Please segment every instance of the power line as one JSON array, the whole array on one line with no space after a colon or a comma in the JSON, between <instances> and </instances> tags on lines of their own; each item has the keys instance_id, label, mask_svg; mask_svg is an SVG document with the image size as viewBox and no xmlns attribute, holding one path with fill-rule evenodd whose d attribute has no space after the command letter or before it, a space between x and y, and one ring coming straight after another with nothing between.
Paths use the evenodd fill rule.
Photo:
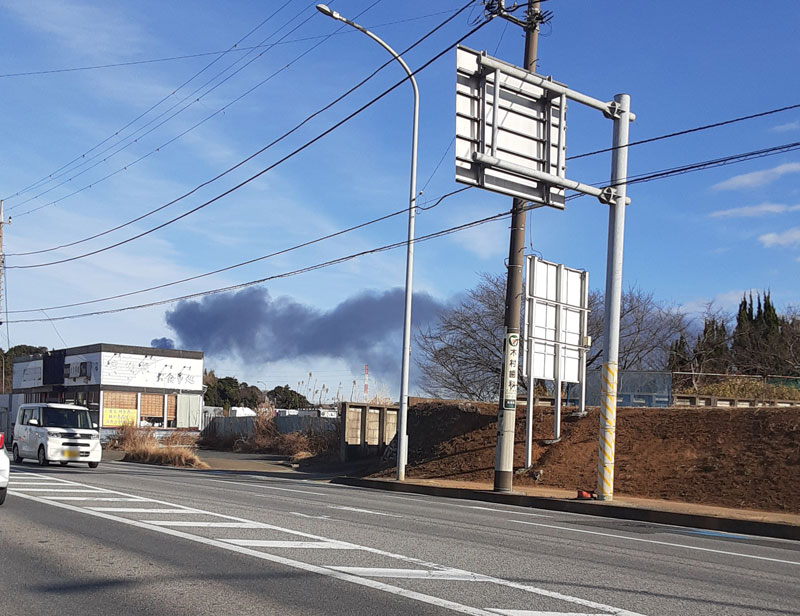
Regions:
<instances>
[{"instance_id":1,"label":"power line","mask_svg":"<svg viewBox=\"0 0 800 616\"><path fill-rule=\"evenodd\" d=\"M341 25L336 31L327 35L321 40L253 86L225 105L157 147L124 166L95 181L59 198L16 215L17 218L27 215L56 204L95 186L99 183L111 178L137 164L143 160L165 148L211 119L224 111L255 90L263 85L282 72L290 68L294 64L325 42L335 34L346 27ZM31 251L23 253L16 253L16 256L39 254L79 244L102 236L134 223L195 192L190 192L160 208L151 211L128 222L105 231L80 240L54 247L37 251ZM209 181L200 185L200 187L205 186L233 170L264 151L263 149ZM87 171L107 161L106 158L47 191L54 189L73 180ZM143 135L138 136L137 140L159 127L183 111L196 101L189 104ZM376 4L383 0L377 0L358 15L360 15L372 8ZM121 148L111 156L132 145L135 141ZM41 194L15 206L17 207L46 193ZM205 97L211 90L203 94L200 98ZM237 72L248 66L244 65ZM234 75L230 75L225 80L229 79ZM214 87L219 87L224 81ZM301 23L295 30L303 25Z\"/></svg>"},{"instance_id":2,"label":"power line","mask_svg":"<svg viewBox=\"0 0 800 616\"><path fill-rule=\"evenodd\" d=\"M626 147L631 147L689 134L753 119L800 108L800 103L779 108L726 120L670 133L629 143ZM612 151L617 148L611 147L567 157L567 160L573 160Z\"/></svg>"},{"instance_id":3,"label":"power line","mask_svg":"<svg viewBox=\"0 0 800 616\"><path fill-rule=\"evenodd\" d=\"M45 263L7 267L13 269L26 269L42 267L69 262L97 254L131 242L165 227L206 207L246 185L286 161L292 158L329 134L383 98L410 78L406 76L347 116L321 133L270 165L231 188L178 216L138 234L102 248L79 255ZM372 75L335 101L314 114L258 152L217 177L202 184L183 196L159 208L162 209L194 192L259 154L298 129L312 117L320 113L370 79ZM425 69L455 46L476 32L488 22L483 22L464 35L457 41L444 49L413 72L413 75ZM458 15L456 13L412 45L406 51L414 47ZM389 64L391 60L374 72L373 75ZM465 10L474 0L470 0L461 10Z\"/></svg>"},{"instance_id":4,"label":"power line","mask_svg":"<svg viewBox=\"0 0 800 616\"><path fill-rule=\"evenodd\" d=\"M319 35L286 40L272 44L264 44L242 47L235 45L227 50L210 51L162 58L141 60L88 66L63 68L0 74L0 78L7 78L53 74L122 67L191 59L234 52L250 51L279 44L283 45L326 38L331 35ZM367 29L374 30L393 25L420 20L453 12L458 9L451 9L389 22L365 26ZM355 33L352 30L335 31L334 35Z\"/></svg>"},{"instance_id":5,"label":"power line","mask_svg":"<svg viewBox=\"0 0 800 616\"><path fill-rule=\"evenodd\" d=\"M84 159L77 165L60 173L52 174L40 187L60 178L84 166L83 170L41 192L18 203L8 209L12 210L41 197L83 175L92 169L107 162L113 157L140 141L144 137L150 134L203 99L261 57L275 44L255 56L197 97L195 95L246 58L248 54L221 70L201 85L168 108L138 128L119 142L111 144L104 149L89 157ZM277 30L266 37L262 42L266 41L286 26L299 18L302 13L296 15ZM288 36L309 21L308 17L280 38ZM187 101L191 101L170 115L171 112ZM142 132L155 122L159 122L147 131ZM99 159L114 148L118 148L103 158ZM373 6L383 0L376 0ZM98 161L86 167L91 161ZM204 122L199 122L192 130Z\"/></svg>"},{"instance_id":6,"label":"power line","mask_svg":"<svg viewBox=\"0 0 800 616\"><path fill-rule=\"evenodd\" d=\"M286 248L261 256L211 271L186 278L138 290L92 300L33 309L7 310L7 314L14 314L62 309L88 305L118 299L161 289L196 280L228 271L295 251L384 221L407 212L407 207L356 225ZM472 187L465 187L425 202L433 204L426 207L424 204L416 207L421 210L430 210L437 206L446 199Z\"/></svg>"},{"instance_id":7,"label":"power line","mask_svg":"<svg viewBox=\"0 0 800 616\"><path fill-rule=\"evenodd\" d=\"M208 290L163 300L119 308L44 319L18 319L10 322L15 323L30 323L88 317L152 307L237 290L271 281L314 271L349 261L365 255L380 253L407 245L409 240L404 240L341 257L313 265L251 281ZM628 179L627 184L643 183L676 175L756 158L760 158L786 151L800 149L800 142L788 144L691 164L639 175ZM418 237L413 242L423 242L511 216L510 210L460 225ZM64 308L113 299L181 283L182 281L164 285L100 300L62 306ZM449 196L471 188L464 187L440 198L433 207ZM380 219L390 218L406 211L405 209L388 214ZM582 193L567 198L572 199L584 196ZM373 223L371 221L353 228L359 228ZM42 309L32 309L24 312L33 312ZM333 235L339 235L348 231L344 230ZM324 238L305 243L316 243ZM536 206L529 206L525 209L532 209ZM8 311L14 313L24 311ZM201 275L187 280L193 280Z\"/></svg>"},{"instance_id":8,"label":"power line","mask_svg":"<svg viewBox=\"0 0 800 616\"><path fill-rule=\"evenodd\" d=\"M233 291L265 283L273 280L285 278L307 273L349 261L364 256L384 252L405 246L409 243L407 239L390 244L362 251L327 261L255 280L157 301L112 309L55 317L48 319L37 318L12 320L12 323L26 323L74 319L122 312L164 305L201 297ZM505 211L497 214L418 237L412 241L418 243L426 241L478 226L510 216L511 211Z\"/></svg>"},{"instance_id":9,"label":"power line","mask_svg":"<svg viewBox=\"0 0 800 616\"><path fill-rule=\"evenodd\" d=\"M365 222L288 248L222 268L179 280L166 283L143 289L107 297L68 304L47 307L43 309L28 309L8 311L6 306L6 314L14 314L32 312L36 312L40 310L54 310L75 307L123 298L188 282L238 268L290 252L370 226L407 212L408 208L399 210ZM417 209L426 211L434 208L448 198L471 188L467 186L418 205ZM426 206L427 202L433 204Z\"/></svg>"},{"instance_id":10,"label":"power line","mask_svg":"<svg viewBox=\"0 0 800 616\"><path fill-rule=\"evenodd\" d=\"M13 194L5 199L10 199L29 191L45 182L45 183L56 174L67 168L74 163L83 159L96 149L115 137L159 106L212 66L234 48L290 4L291 0L287 0L279 9L270 15L235 43L218 57L213 60L166 96L150 107L142 113L109 136L82 154L74 158L50 174L38 180L32 184Z\"/></svg>"},{"instance_id":11,"label":"power line","mask_svg":"<svg viewBox=\"0 0 800 616\"><path fill-rule=\"evenodd\" d=\"M657 171L638 174L628 177L625 182L627 185L643 183L698 171L766 157L797 150L800 150L800 142L794 142L727 156L665 169ZM570 195L566 200L571 200L586 196L582 193ZM597 187L614 185L601 182L590 184Z\"/></svg>"}]
</instances>

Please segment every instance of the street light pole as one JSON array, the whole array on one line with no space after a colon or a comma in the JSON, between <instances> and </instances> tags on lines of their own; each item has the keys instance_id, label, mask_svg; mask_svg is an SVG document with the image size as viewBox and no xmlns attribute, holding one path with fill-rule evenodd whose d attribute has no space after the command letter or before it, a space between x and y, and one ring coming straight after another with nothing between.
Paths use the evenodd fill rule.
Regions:
<instances>
[{"instance_id":1,"label":"street light pole","mask_svg":"<svg viewBox=\"0 0 800 616\"><path fill-rule=\"evenodd\" d=\"M409 77L414 94L411 165L409 202L405 297L400 405L397 427L397 481L404 481L408 450L407 422L410 352L413 265L414 251L414 231L415 221L418 131L419 97L418 86L411 70L401 57L384 41L365 28L334 11L324 4L319 4L315 7L322 13L334 19L342 22L362 32L383 47L402 67Z\"/></svg>"}]
</instances>

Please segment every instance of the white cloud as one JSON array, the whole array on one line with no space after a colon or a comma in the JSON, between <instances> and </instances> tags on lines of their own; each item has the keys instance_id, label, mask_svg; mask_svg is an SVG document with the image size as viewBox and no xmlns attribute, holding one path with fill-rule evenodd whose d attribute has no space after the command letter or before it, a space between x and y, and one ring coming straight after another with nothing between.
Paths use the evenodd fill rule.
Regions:
<instances>
[{"instance_id":1,"label":"white cloud","mask_svg":"<svg viewBox=\"0 0 800 616\"><path fill-rule=\"evenodd\" d=\"M776 132L788 132L798 130L800 130L800 121L794 121L788 123L775 126L770 129L771 131Z\"/></svg>"},{"instance_id":2,"label":"white cloud","mask_svg":"<svg viewBox=\"0 0 800 616\"><path fill-rule=\"evenodd\" d=\"M744 174L738 175L716 184L712 188L715 190L731 190L752 188L768 184L778 179L784 175L794 173L800 173L800 163L784 163L773 168Z\"/></svg>"},{"instance_id":3,"label":"white cloud","mask_svg":"<svg viewBox=\"0 0 800 616\"><path fill-rule=\"evenodd\" d=\"M794 227L780 233L770 233L759 236L759 240L764 247L782 246L800 246L800 227Z\"/></svg>"},{"instance_id":4,"label":"white cloud","mask_svg":"<svg viewBox=\"0 0 800 616\"><path fill-rule=\"evenodd\" d=\"M680 307L688 314L699 317L705 313L710 306L713 309L721 309L728 312L734 311L738 306L744 296L749 294L753 295L761 291L757 289L742 289L723 292L717 294L711 298L699 298L683 303Z\"/></svg>"},{"instance_id":5,"label":"white cloud","mask_svg":"<svg viewBox=\"0 0 800 616\"><path fill-rule=\"evenodd\" d=\"M120 57L124 54L132 54L146 47L146 37L139 27L129 21L121 14L115 14L109 9L112 5L106 5L102 8L77 2L64 3L56 0L42 0L36 3L22 2L2 2L4 8L27 26L57 40L68 50L88 57L109 59Z\"/></svg>"},{"instance_id":6,"label":"white cloud","mask_svg":"<svg viewBox=\"0 0 800 616\"><path fill-rule=\"evenodd\" d=\"M759 217L771 214L778 214L796 211L800 211L800 205L795 205L791 206L782 204L764 203L758 205L741 207L715 211L710 213L708 217L715 218L744 218Z\"/></svg>"},{"instance_id":7,"label":"white cloud","mask_svg":"<svg viewBox=\"0 0 800 616\"><path fill-rule=\"evenodd\" d=\"M501 256L508 253L508 220L502 219L498 221L457 232L450 236L452 241L481 259L488 259Z\"/></svg>"}]
</instances>

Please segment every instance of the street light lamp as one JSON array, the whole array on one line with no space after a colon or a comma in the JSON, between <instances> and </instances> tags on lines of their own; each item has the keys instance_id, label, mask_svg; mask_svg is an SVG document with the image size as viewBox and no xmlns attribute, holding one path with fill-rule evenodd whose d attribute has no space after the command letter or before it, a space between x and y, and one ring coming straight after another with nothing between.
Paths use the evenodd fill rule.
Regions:
<instances>
[{"instance_id":1,"label":"street light lamp","mask_svg":"<svg viewBox=\"0 0 800 616\"><path fill-rule=\"evenodd\" d=\"M344 23L362 32L383 47L402 67L407 74L414 92L412 143L410 185L408 216L408 230L405 295L400 405L397 429L397 481L404 481L408 450L407 423L410 353L412 293L415 212L416 206L416 193L419 93L416 81L411 70L403 60L388 44L365 28L334 11L324 4L315 5L322 14Z\"/></svg>"}]
</instances>

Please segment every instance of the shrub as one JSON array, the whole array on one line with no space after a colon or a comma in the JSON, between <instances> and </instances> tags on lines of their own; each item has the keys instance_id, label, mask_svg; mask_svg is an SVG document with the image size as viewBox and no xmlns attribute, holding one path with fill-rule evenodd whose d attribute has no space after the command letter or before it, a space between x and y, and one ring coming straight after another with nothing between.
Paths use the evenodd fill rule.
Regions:
<instances>
[{"instance_id":1,"label":"shrub","mask_svg":"<svg viewBox=\"0 0 800 616\"><path fill-rule=\"evenodd\" d=\"M301 431L283 434L278 432L274 414L260 413L254 418L252 434L236 441L233 448L237 451L246 452L262 452L290 456L294 461L338 450L338 431L314 429L310 426Z\"/></svg>"},{"instance_id":2,"label":"shrub","mask_svg":"<svg viewBox=\"0 0 800 616\"><path fill-rule=\"evenodd\" d=\"M132 425L125 425L118 429L109 442L110 447L122 450L125 454L122 460L151 464L190 467L206 470L209 466L200 460L195 451L196 447L196 435L183 431L176 431L168 435L160 441L156 437L153 428L137 428Z\"/></svg>"}]
</instances>

